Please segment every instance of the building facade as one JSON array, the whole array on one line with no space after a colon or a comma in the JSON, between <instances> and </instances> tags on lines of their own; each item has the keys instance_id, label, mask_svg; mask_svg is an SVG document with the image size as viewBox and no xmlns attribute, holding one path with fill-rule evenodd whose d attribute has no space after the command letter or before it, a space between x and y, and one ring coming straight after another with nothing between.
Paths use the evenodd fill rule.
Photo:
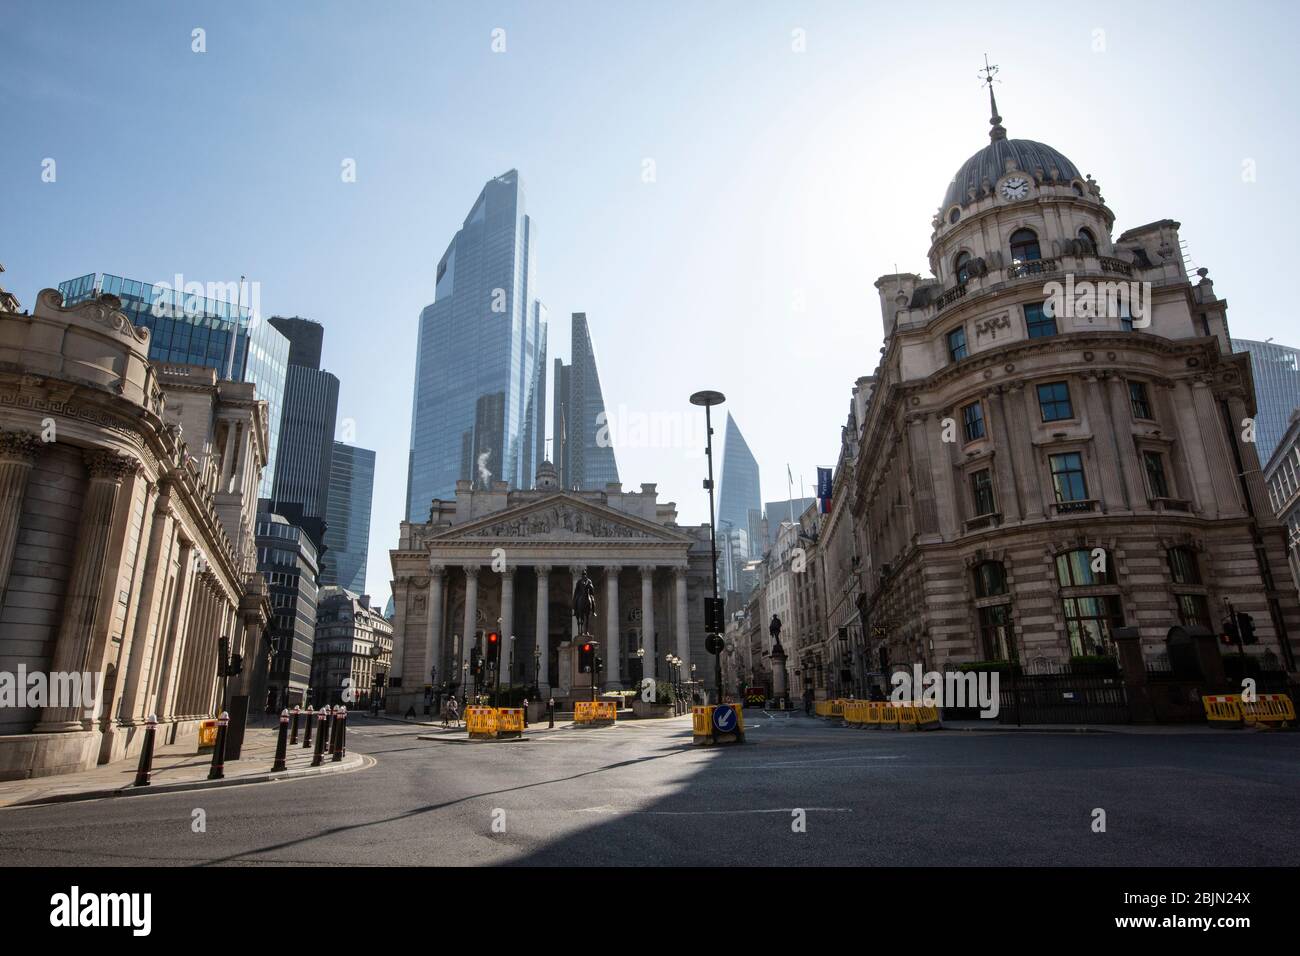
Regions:
<instances>
[{"instance_id":1,"label":"building facade","mask_svg":"<svg viewBox=\"0 0 1300 956\"><path fill-rule=\"evenodd\" d=\"M718 536L724 544L724 559L720 568L721 586L728 591L741 591L739 572L748 558L762 556L752 552L752 530L750 526L752 512L761 506L760 476L758 464L732 415L728 411L725 431L717 509Z\"/></svg>"},{"instance_id":2,"label":"building facade","mask_svg":"<svg viewBox=\"0 0 1300 956\"><path fill-rule=\"evenodd\" d=\"M1233 351L1250 354L1256 404L1255 429L1254 437L1259 460L1264 463L1269 460L1287 430L1291 414L1300 404L1300 350L1269 341L1263 342L1235 338L1231 340Z\"/></svg>"},{"instance_id":3,"label":"building facade","mask_svg":"<svg viewBox=\"0 0 1300 956\"><path fill-rule=\"evenodd\" d=\"M268 642L258 663L253 702L271 712L308 702L319 587L319 546L311 531L310 522L289 509L289 515L270 510L270 503L263 499L257 518L257 566L267 583L272 611L268 627Z\"/></svg>"},{"instance_id":4,"label":"building facade","mask_svg":"<svg viewBox=\"0 0 1300 956\"><path fill-rule=\"evenodd\" d=\"M291 356L309 364L288 363L286 371L280 443L272 496L277 505L293 504L301 507L305 515L324 518L328 503L339 389L338 377L319 368L323 330L319 323L305 319L276 317L268 320L290 343Z\"/></svg>"},{"instance_id":5,"label":"building facade","mask_svg":"<svg viewBox=\"0 0 1300 956\"><path fill-rule=\"evenodd\" d=\"M487 689L468 675L474 647L485 651L484 635L498 631L505 647L501 681L534 686L563 704L591 693L593 676L579 671L574 644L579 631L571 610L575 586L585 570L596 587L597 615L588 627L605 665L596 689L637 688L642 677L668 679L664 655L673 653L687 663L706 663L703 596L711 593L708 527L680 527L674 503L659 503L654 484L642 484L640 492L625 492L615 483L600 491L564 491L550 462L542 462L533 491L513 491L502 481L483 491L467 480L458 485L454 499L437 502L429 523L402 523L398 549L391 551L395 602L393 666L387 701L390 714L424 703L425 691L462 693Z\"/></svg>"},{"instance_id":6,"label":"building facade","mask_svg":"<svg viewBox=\"0 0 1300 956\"><path fill-rule=\"evenodd\" d=\"M32 314L0 313L0 635L0 669L23 699L0 709L0 778L12 779L82 770L139 751L148 717L156 714L164 742L182 738L222 708L217 663L218 637L229 636L233 652L247 656L260 640L269 610L249 539L256 489L268 453L267 407L249 383L217 380L215 369L150 363L150 330L132 324L115 296L105 294L67 306L60 290L41 291ZM235 677L226 690L231 697L247 693L247 673ZM45 696L29 693L34 675L44 675ZM69 681L79 684L84 693L53 695L55 684L69 692Z\"/></svg>"},{"instance_id":7,"label":"building facade","mask_svg":"<svg viewBox=\"0 0 1300 956\"><path fill-rule=\"evenodd\" d=\"M1254 616L1260 643L1295 669L1291 638L1300 626L1300 607L1286 582L1285 531L1271 518L1254 445L1241 440L1241 427L1257 412L1250 357L1231 351L1225 304L1204 271L1190 283L1180 258L1179 223L1164 219L1112 236L1113 216L1095 182L1051 146L1007 137L994 105L990 143L960 167L932 223L931 276L888 274L878 280L886 343L864 416L851 495L863 566L863 610L875 672L918 662L928 669L975 661L1113 659L1117 628L1136 627L1144 654L1159 654L1174 627L1218 629L1226 599ZM1125 283L1114 303L1084 299L1102 283Z\"/></svg>"},{"instance_id":8,"label":"building facade","mask_svg":"<svg viewBox=\"0 0 1300 956\"><path fill-rule=\"evenodd\" d=\"M336 441L333 445L324 532L325 550L321 558L321 581L323 585L337 585L358 594L365 594L366 576L375 469L375 452Z\"/></svg>"},{"instance_id":9,"label":"building facade","mask_svg":"<svg viewBox=\"0 0 1300 956\"><path fill-rule=\"evenodd\" d=\"M1293 582L1300 594L1300 408L1291 412L1287 428L1263 471L1263 478L1267 488L1272 512L1287 532L1287 558Z\"/></svg>"},{"instance_id":10,"label":"building facade","mask_svg":"<svg viewBox=\"0 0 1300 956\"><path fill-rule=\"evenodd\" d=\"M392 639L392 624L371 606L369 595L359 595L337 586L326 586L320 589L317 612L311 683L314 705L345 705L349 707L368 707L374 694L378 692L376 676L386 677L391 667Z\"/></svg>"},{"instance_id":11,"label":"building facade","mask_svg":"<svg viewBox=\"0 0 1300 956\"><path fill-rule=\"evenodd\" d=\"M122 302L121 309L135 328L150 328L150 360L171 365L194 365L216 369L219 379L252 382L256 387L258 399L268 402L269 459L261 480L259 495L270 495L274 476L289 350L286 338L243 303L243 284L226 283L216 297L108 274L91 273L59 284L66 305L95 300L102 294L112 294Z\"/></svg>"},{"instance_id":12,"label":"building facade","mask_svg":"<svg viewBox=\"0 0 1300 956\"><path fill-rule=\"evenodd\" d=\"M483 490L502 479L512 488L527 488L543 455L545 430L546 315L536 292L535 228L525 209L525 199L518 172L511 170L487 183L437 265L434 302L424 309L419 321L407 491L407 520L425 520L432 500L453 498L459 481L467 479Z\"/></svg>"},{"instance_id":13,"label":"building facade","mask_svg":"<svg viewBox=\"0 0 1300 956\"><path fill-rule=\"evenodd\" d=\"M560 359L555 359L555 409L553 432L555 465L561 487L571 490L598 490L620 480L594 347L585 313L572 313L571 364L566 366Z\"/></svg>"}]
</instances>

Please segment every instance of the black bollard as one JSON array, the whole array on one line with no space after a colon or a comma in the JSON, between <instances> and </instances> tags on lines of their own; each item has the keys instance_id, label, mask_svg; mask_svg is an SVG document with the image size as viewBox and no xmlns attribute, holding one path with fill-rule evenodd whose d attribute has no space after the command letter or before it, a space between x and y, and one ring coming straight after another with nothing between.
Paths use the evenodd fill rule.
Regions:
<instances>
[{"instance_id":1,"label":"black bollard","mask_svg":"<svg viewBox=\"0 0 1300 956\"><path fill-rule=\"evenodd\" d=\"M315 767L322 764L327 731L328 711L328 706L321 708L317 713L317 737L311 765Z\"/></svg>"},{"instance_id":2,"label":"black bollard","mask_svg":"<svg viewBox=\"0 0 1300 956\"><path fill-rule=\"evenodd\" d=\"M224 767L227 730L229 719L228 712L223 711L218 718L218 728L208 780L224 779Z\"/></svg>"},{"instance_id":3,"label":"black bollard","mask_svg":"<svg viewBox=\"0 0 1300 956\"><path fill-rule=\"evenodd\" d=\"M149 786L151 781L151 772L157 721L156 715L150 714L147 720L145 734L134 784L136 786Z\"/></svg>"},{"instance_id":4,"label":"black bollard","mask_svg":"<svg viewBox=\"0 0 1300 956\"><path fill-rule=\"evenodd\" d=\"M296 744L298 740L300 709L296 704L292 712L292 722L291 735L289 739L289 744Z\"/></svg>"},{"instance_id":5,"label":"black bollard","mask_svg":"<svg viewBox=\"0 0 1300 956\"><path fill-rule=\"evenodd\" d=\"M342 705L336 712L335 716L336 730L332 755L332 762L341 762L345 755L346 750L345 746L347 707Z\"/></svg>"},{"instance_id":6,"label":"black bollard","mask_svg":"<svg viewBox=\"0 0 1300 956\"><path fill-rule=\"evenodd\" d=\"M554 728L555 704L553 696L548 702L549 728Z\"/></svg>"},{"instance_id":7,"label":"black bollard","mask_svg":"<svg viewBox=\"0 0 1300 956\"><path fill-rule=\"evenodd\" d=\"M313 723L315 723L315 714L312 708L308 706L305 712L305 724L302 745L304 749L309 748L311 744Z\"/></svg>"},{"instance_id":8,"label":"black bollard","mask_svg":"<svg viewBox=\"0 0 1300 956\"><path fill-rule=\"evenodd\" d=\"M289 713L287 709L281 711L279 732L272 772L284 771L288 768L286 763L289 727ZM295 713L295 731L297 716Z\"/></svg>"}]
</instances>

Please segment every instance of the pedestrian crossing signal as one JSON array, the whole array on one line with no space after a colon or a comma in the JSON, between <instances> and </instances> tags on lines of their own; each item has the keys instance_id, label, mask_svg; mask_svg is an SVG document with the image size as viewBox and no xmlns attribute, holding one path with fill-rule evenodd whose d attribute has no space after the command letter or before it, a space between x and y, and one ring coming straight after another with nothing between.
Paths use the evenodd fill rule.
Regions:
<instances>
[{"instance_id":1,"label":"pedestrian crossing signal","mask_svg":"<svg viewBox=\"0 0 1300 956\"><path fill-rule=\"evenodd\" d=\"M494 663L498 660L499 656L500 638L498 632L490 632L487 636L487 659L490 663Z\"/></svg>"},{"instance_id":2,"label":"pedestrian crossing signal","mask_svg":"<svg viewBox=\"0 0 1300 956\"><path fill-rule=\"evenodd\" d=\"M586 642L579 646L579 673L591 673L595 666L595 642Z\"/></svg>"}]
</instances>

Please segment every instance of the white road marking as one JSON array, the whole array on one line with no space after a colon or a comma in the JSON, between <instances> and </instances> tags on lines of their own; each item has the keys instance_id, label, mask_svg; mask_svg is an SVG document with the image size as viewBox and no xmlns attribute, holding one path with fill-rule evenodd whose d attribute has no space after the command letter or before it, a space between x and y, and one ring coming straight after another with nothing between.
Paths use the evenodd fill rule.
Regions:
<instances>
[{"instance_id":1,"label":"white road marking","mask_svg":"<svg viewBox=\"0 0 1300 956\"><path fill-rule=\"evenodd\" d=\"M797 809L807 812L849 813L853 812L851 808L839 807L818 807L754 809L713 810L668 811L644 810L628 807L618 807L609 805L581 808L572 811L582 813L607 813L680 816L689 815L719 815L728 816L742 814L790 814Z\"/></svg>"}]
</instances>

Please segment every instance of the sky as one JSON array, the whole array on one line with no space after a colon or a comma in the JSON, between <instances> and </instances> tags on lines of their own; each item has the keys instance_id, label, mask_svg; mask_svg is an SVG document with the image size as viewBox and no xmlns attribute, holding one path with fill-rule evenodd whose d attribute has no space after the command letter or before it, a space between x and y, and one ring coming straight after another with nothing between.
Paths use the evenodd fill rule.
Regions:
<instances>
[{"instance_id":1,"label":"sky","mask_svg":"<svg viewBox=\"0 0 1300 956\"><path fill-rule=\"evenodd\" d=\"M357 444L378 452L366 590L386 601L403 508L418 314L433 298L435 266L486 180L518 168L537 235L538 290L550 313L549 356L568 358L570 312L587 313L625 489L651 481L687 524L708 521L701 429L687 396L705 387L722 391L760 466L764 501L786 497L788 469L808 495L818 466L834 466L854 380L876 368L882 337L876 278L897 271L928 273L930 222L957 167L988 142L987 92L978 76L985 54L1000 67L996 92L1007 135L1051 144L1096 178L1121 230L1166 217L1181 222L1190 267L1208 267L1235 336L1300 345L1289 296L1259 277L1290 275L1300 194L1296 186L1297 4L1276 3L1051 5L972 14L969 4L830 2L328 2L0 0L0 88L6 144L0 152L0 216L6 225L0 282L31 309L39 290L92 271L147 281L257 282L261 313L311 317L326 326L323 366L340 378L339 416Z\"/></svg>"}]
</instances>

